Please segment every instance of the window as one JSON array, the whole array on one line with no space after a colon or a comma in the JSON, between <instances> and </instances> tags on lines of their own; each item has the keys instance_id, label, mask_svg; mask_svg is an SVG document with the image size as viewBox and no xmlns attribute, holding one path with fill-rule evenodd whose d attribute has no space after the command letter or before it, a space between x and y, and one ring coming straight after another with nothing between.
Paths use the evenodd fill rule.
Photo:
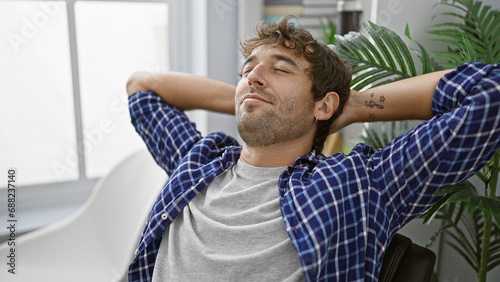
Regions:
<instances>
[{"instance_id":1,"label":"window","mask_svg":"<svg viewBox=\"0 0 500 282\"><path fill-rule=\"evenodd\" d=\"M111 169L114 165L133 151L144 146L142 142L131 126L125 89L126 81L130 74L137 70L162 71L168 69L167 18L168 12L165 3L130 3L108 2L77 2L75 6L76 30L77 37L82 110L83 132L85 147L85 160L87 177L92 178L99 177Z\"/></svg>"},{"instance_id":2,"label":"window","mask_svg":"<svg viewBox=\"0 0 500 282\"><path fill-rule=\"evenodd\" d=\"M24 183L31 184L58 180L51 166L51 162L65 163L66 154L74 149L76 142L70 59L66 7L64 2L59 1L43 7L40 2L32 1L25 2L1 1L0 6L0 40L1 65L0 70L0 84L3 88L0 98L0 120L2 120L2 133L1 144L3 153L0 159L3 171L12 166L18 168ZM71 166L59 180L73 180L78 178L78 171L75 158L75 166Z\"/></svg>"},{"instance_id":3,"label":"window","mask_svg":"<svg viewBox=\"0 0 500 282\"><path fill-rule=\"evenodd\" d=\"M133 71L142 70L166 71L169 67L168 1L10 1L0 0L0 84L2 88L0 99L1 140L2 152L0 166L5 172L10 166L18 169L19 183L23 185L34 185L64 181L75 181L101 177L126 156L144 146L130 124L125 87L126 80ZM1 182L0 188L5 188L6 184Z\"/></svg>"}]
</instances>

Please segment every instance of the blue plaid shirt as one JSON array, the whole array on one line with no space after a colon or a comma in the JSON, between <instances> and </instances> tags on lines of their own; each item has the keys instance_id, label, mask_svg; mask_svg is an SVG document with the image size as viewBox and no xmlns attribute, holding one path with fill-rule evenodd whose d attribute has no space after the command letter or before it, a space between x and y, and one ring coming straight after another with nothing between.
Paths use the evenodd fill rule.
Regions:
<instances>
[{"instance_id":1,"label":"blue plaid shirt","mask_svg":"<svg viewBox=\"0 0 500 282\"><path fill-rule=\"evenodd\" d=\"M433 118L399 137L385 148L377 151L363 144L357 145L348 156L341 153L328 157L312 152L299 158L281 174L279 182L280 207L289 237L298 254L307 281L377 281L383 255L393 235L404 225L430 207L437 199L431 195L441 187L460 182L470 177L491 158L499 146L500 92L500 66L475 63L461 66L441 79L433 97ZM130 96L129 101L132 122L156 161L170 176L149 215L134 259L129 270L129 281L150 281L161 240L166 229L184 207L216 177L233 166L240 156L241 148L235 139L223 133L213 133L203 138L180 110L170 106L153 92L138 92Z\"/></svg>"}]
</instances>

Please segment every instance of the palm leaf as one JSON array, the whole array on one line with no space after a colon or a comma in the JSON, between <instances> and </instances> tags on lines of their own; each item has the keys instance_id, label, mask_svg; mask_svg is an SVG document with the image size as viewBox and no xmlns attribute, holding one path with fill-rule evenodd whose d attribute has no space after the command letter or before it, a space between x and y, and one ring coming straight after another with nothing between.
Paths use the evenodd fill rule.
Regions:
<instances>
[{"instance_id":1,"label":"palm leaf","mask_svg":"<svg viewBox=\"0 0 500 282\"><path fill-rule=\"evenodd\" d=\"M492 240L491 238L489 253L490 255L487 268L488 271L500 265L500 227L494 225L491 232L492 236Z\"/></svg>"},{"instance_id":2,"label":"palm leaf","mask_svg":"<svg viewBox=\"0 0 500 282\"><path fill-rule=\"evenodd\" d=\"M381 139L383 138L377 134L377 131L373 130L372 130L365 124L363 124L364 130L366 134L366 136L361 136L361 139L362 137L364 143L375 148L381 148L386 147L387 143Z\"/></svg>"},{"instance_id":3,"label":"palm leaf","mask_svg":"<svg viewBox=\"0 0 500 282\"><path fill-rule=\"evenodd\" d=\"M435 216L428 213L437 213L439 209L448 204L458 202L467 203L467 213L472 214L478 207L483 214L484 218L488 220L493 217L495 223L500 227L500 197L496 196L483 196L478 193L474 185L468 181L463 182L463 183L443 188L434 193L435 196L440 196L447 195L437 203L430 209L421 216L425 218L424 223Z\"/></svg>"},{"instance_id":4,"label":"palm leaf","mask_svg":"<svg viewBox=\"0 0 500 282\"><path fill-rule=\"evenodd\" d=\"M487 271L489 271L496 267L500 265L500 255L498 255L490 257L490 260L487 267Z\"/></svg>"},{"instance_id":5,"label":"palm leaf","mask_svg":"<svg viewBox=\"0 0 500 282\"><path fill-rule=\"evenodd\" d=\"M411 40L417 44L419 48L419 51L417 51L417 55L420 59L422 64L422 73L424 74L443 69L439 64L438 64L431 58L426 50L423 45L418 42L411 37L409 27L407 23L405 30L405 35Z\"/></svg>"},{"instance_id":6,"label":"palm leaf","mask_svg":"<svg viewBox=\"0 0 500 282\"><path fill-rule=\"evenodd\" d=\"M376 149L382 148L387 146L395 137L400 135L405 132L411 127L408 121L392 121L390 122L382 122L376 123L376 125L372 127L368 126L368 124L363 124L363 128L366 135L360 137L362 142Z\"/></svg>"},{"instance_id":7,"label":"palm leaf","mask_svg":"<svg viewBox=\"0 0 500 282\"><path fill-rule=\"evenodd\" d=\"M460 191L466 190L468 186L473 184L463 183L465 184L448 187L437 193L445 195L441 200L441 203L437 203L429 210L420 217L427 217L433 216L444 221L442 227L430 238L434 241L441 232L445 231L450 238L445 242L449 245L477 272L479 268L479 263L481 256L481 251L484 222L484 216L480 209L476 209L471 213L464 213L468 208L468 203L465 201L460 201L458 196L455 196L455 200L449 200ZM489 250L488 271L500 265L500 227L493 224L491 234L492 239ZM496 201L498 198L484 197L481 199Z\"/></svg>"},{"instance_id":8,"label":"palm leaf","mask_svg":"<svg viewBox=\"0 0 500 282\"><path fill-rule=\"evenodd\" d=\"M444 220L446 228L446 234L451 238L445 242L452 247L476 272L479 268L479 263L481 256L480 252L481 248L482 227L481 214L479 210L476 210L473 214L462 213L465 209L465 203L460 201L458 212L455 208L457 203L453 203L453 208L446 210L439 211L440 216L438 217Z\"/></svg>"},{"instance_id":9,"label":"palm leaf","mask_svg":"<svg viewBox=\"0 0 500 282\"><path fill-rule=\"evenodd\" d=\"M340 57L352 68L351 72L353 75L352 88L358 90L410 77L417 75L416 64L414 59L408 47L400 37L395 32L371 22L361 24L366 31L369 38L358 32L350 32L343 36L337 35L336 38L338 45L336 49ZM428 56L423 56L422 63L430 64Z\"/></svg>"},{"instance_id":10,"label":"palm leaf","mask_svg":"<svg viewBox=\"0 0 500 282\"><path fill-rule=\"evenodd\" d=\"M320 24L320 26L322 33L322 39L325 44L336 44L335 37L336 31L336 27L335 23L331 20L327 20L327 26L324 25L322 21Z\"/></svg>"},{"instance_id":11,"label":"palm leaf","mask_svg":"<svg viewBox=\"0 0 500 282\"><path fill-rule=\"evenodd\" d=\"M477 262L477 261L472 258L468 253L463 250L461 243L455 244L454 242L450 241L446 241L446 243L452 247L457 253L461 255L464 259L476 272L478 271ZM450 232L449 234L454 234Z\"/></svg>"},{"instance_id":12,"label":"palm leaf","mask_svg":"<svg viewBox=\"0 0 500 282\"><path fill-rule=\"evenodd\" d=\"M462 257L477 273L478 269L478 259L476 258L474 253L472 253L468 252L466 248L464 248L465 244L458 239L454 238L457 243L453 242L455 241L446 240L446 243L452 247L458 254L462 256ZM455 234L451 232L447 232L447 234L451 236L456 237L456 235Z\"/></svg>"},{"instance_id":13,"label":"palm leaf","mask_svg":"<svg viewBox=\"0 0 500 282\"><path fill-rule=\"evenodd\" d=\"M457 21L437 24L433 26L429 33L437 37L432 40L441 42L453 48L453 52L447 54L443 58L443 53L436 52L435 55L451 63L462 63L466 60L474 58L478 61L489 63L496 63L500 61L500 14L498 10L493 10L491 6L483 5L481 1L463 0L456 0L452 1L441 1L441 5L446 5L458 11L442 13L436 16L450 16ZM468 55L462 55L464 48L455 48L461 46L466 48ZM475 57L467 56L475 53ZM467 42L463 39L467 38Z\"/></svg>"},{"instance_id":14,"label":"palm leaf","mask_svg":"<svg viewBox=\"0 0 500 282\"><path fill-rule=\"evenodd\" d=\"M446 242L455 249L474 269L478 269L480 257L479 246L477 243L477 238L480 232L480 227L477 223L475 219L478 216L465 214L462 218L462 213L464 209L463 202L459 206L459 211L454 214L453 213L453 217L448 218L449 221L453 221L453 232L449 231L445 232L454 240ZM468 219L471 230L467 231L468 230L464 231L462 226L459 224L461 219L463 220L464 218ZM472 236L468 236L465 234L472 234Z\"/></svg>"},{"instance_id":15,"label":"palm leaf","mask_svg":"<svg viewBox=\"0 0 500 282\"><path fill-rule=\"evenodd\" d=\"M463 61L469 62L474 61L478 61L478 57L477 50L474 49L472 44L467 37L463 36L463 39L462 37L463 44L459 45L461 46L460 50Z\"/></svg>"}]
</instances>

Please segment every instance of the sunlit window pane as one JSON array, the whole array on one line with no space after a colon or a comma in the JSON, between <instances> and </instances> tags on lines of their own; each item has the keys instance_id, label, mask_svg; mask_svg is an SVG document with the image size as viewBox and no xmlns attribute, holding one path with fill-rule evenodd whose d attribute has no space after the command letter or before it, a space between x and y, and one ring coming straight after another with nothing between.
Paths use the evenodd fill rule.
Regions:
<instances>
[{"instance_id":1,"label":"sunlit window pane","mask_svg":"<svg viewBox=\"0 0 500 282\"><path fill-rule=\"evenodd\" d=\"M76 149L74 112L67 21L66 4L62 1L0 1L0 118L1 122L0 141L1 150L0 167L5 173L7 167L18 167L18 183L25 185L31 184L74 179L78 178L78 171ZM0 187L6 187L3 182Z\"/></svg>"},{"instance_id":2,"label":"sunlit window pane","mask_svg":"<svg viewBox=\"0 0 500 282\"><path fill-rule=\"evenodd\" d=\"M87 178L101 177L127 155L144 146L130 123L125 87L127 79L131 73L138 70L163 71L168 69L168 8L166 3L147 3L82 1L75 4L76 29L80 75L81 99L82 104Z\"/></svg>"}]
</instances>

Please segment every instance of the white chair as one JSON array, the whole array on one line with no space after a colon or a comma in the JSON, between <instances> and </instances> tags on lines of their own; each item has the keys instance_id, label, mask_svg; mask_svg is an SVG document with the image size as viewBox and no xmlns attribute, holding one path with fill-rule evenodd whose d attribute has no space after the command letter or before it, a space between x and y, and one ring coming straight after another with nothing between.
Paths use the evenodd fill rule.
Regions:
<instances>
[{"instance_id":1,"label":"white chair","mask_svg":"<svg viewBox=\"0 0 500 282\"><path fill-rule=\"evenodd\" d=\"M154 202L167 179L166 173L157 166L150 154L145 149L130 156L118 165L105 177L98 182L90 197L78 211L64 220L16 238L16 275L8 274L5 263L10 247L5 243L0 246L0 255L2 263L0 274L0 281L40 281L63 282L72 281L99 282L126 281L126 275L130 264L146 218Z\"/></svg>"}]
</instances>

